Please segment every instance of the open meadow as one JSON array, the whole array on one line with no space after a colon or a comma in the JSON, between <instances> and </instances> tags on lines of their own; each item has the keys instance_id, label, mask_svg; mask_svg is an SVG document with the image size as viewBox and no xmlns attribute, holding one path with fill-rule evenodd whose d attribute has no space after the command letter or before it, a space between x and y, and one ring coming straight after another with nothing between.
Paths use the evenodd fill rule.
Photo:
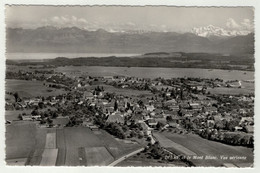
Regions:
<instances>
[{"instance_id":1,"label":"open meadow","mask_svg":"<svg viewBox=\"0 0 260 173\"><path fill-rule=\"evenodd\" d=\"M45 97L49 96L53 96L58 95L65 93L66 92L62 89L48 88L48 87L44 85L44 82L38 81L17 80L11 79L6 79L6 87L5 87L7 92L17 92L20 97L23 98L28 98L40 96L45 96ZM46 84L48 84L47 82Z\"/></svg>"}]
</instances>

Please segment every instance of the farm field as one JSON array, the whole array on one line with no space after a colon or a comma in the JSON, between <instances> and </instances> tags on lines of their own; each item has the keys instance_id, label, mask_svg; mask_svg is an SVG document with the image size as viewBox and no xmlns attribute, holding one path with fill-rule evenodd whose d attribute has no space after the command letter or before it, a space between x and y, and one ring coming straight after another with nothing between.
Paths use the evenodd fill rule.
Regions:
<instances>
[{"instance_id":1,"label":"farm field","mask_svg":"<svg viewBox=\"0 0 260 173\"><path fill-rule=\"evenodd\" d=\"M48 87L43 85L44 82L38 81L29 81L23 80L5 79L6 83L5 87L7 92L16 92L18 93L20 97L24 98L29 97L29 98L39 96L50 96L57 95L65 93L65 91L61 89L48 88ZM48 90L53 90L50 92L48 92Z\"/></svg>"},{"instance_id":2,"label":"farm field","mask_svg":"<svg viewBox=\"0 0 260 173\"><path fill-rule=\"evenodd\" d=\"M106 132L102 130L101 129L101 133L97 134L97 137L102 141L105 146L115 159L117 159L123 156L128 153L130 153L138 149L142 148L143 147L139 144L135 143L136 144L128 143L124 142L124 140L115 140L115 138Z\"/></svg>"},{"instance_id":3,"label":"farm field","mask_svg":"<svg viewBox=\"0 0 260 173\"><path fill-rule=\"evenodd\" d=\"M190 155L192 156L197 154L195 153L182 145L179 144L174 142L163 135L162 135L158 133L154 133L153 135L159 142L161 146L168 149L169 148L173 149L174 151L174 153L182 155Z\"/></svg>"},{"instance_id":4,"label":"farm field","mask_svg":"<svg viewBox=\"0 0 260 173\"><path fill-rule=\"evenodd\" d=\"M254 155L252 149L244 147L238 146L233 146L220 143L201 138L197 135L191 134L178 134L166 132L162 132L164 133L158 133L158 134L163 136L194 152L197 156L215 156L218 158L216 159L194 159L190 160L196 165L201 166L220 166L224 164L225 163L231 163L237 166L241 167L245 166L249 166L253 164L253 157ZM221 161L220 156L226 156L230 157L235 156L245 157L245 159L234 159L222 160ZM172 149L166 148L173 152L176 150Z\"/></svg>"},{"instance_id":5,"label":"farm field","mask_svg":"<svg viewBox=\"0 0 260 173\"><path fill-rule=\"evenodd\" d=\"M97 133L96 133L85 127L76 127L78 128L70 127L72 128L57 129L56 135L58 152L56 164L57 166L61 166L65 165L68 166L77 166L84 165L88 166L92 165L107 165L115 159L116 159L141 147L139 144L127 144L119 142L112 137L112 136L101 130Z\"/></svg>"},{"instance_id":6,"label":"farm field","mask_svg":"<svg viewBox=\"0 0 260 173\"><path fill-rule=\"evenodd\" d=\"M18 115L24 113L29 114L33 111L31 110L13 110L11 111L5 111L5 120L11 121L15 120L19 120Z\"/></svg>"},{"instance_id":7,"label":"farm field","mask_svg":"<svg viewBox=\"0 0 260 173\"><path fill-rule=\"evenodd\" d=\"M6 128L6 158L7 164L14 165L40 165L41 163L43 153L45 148L46 142L46 138L48 133L52 133L56 130L54 129L38 128L36 126L36 122L26 121L14 121L11 125L7 125ZM21 161L22 157L24 159Z\"/></svg>"},{"instance_id":8,"label":"farm field","mask_svg":"<svg viewBox=\"0 0 260 173\"><path fill-rule=\"evenodd\" d=\"M160 166L165 167L172 167L181 166L185 166L185 164L180 164L176 165L175 163L165 163L158 160L151 159L139 158L138 158L134 156L133 156L131 157L130 157L116 165L118 167L126 167L130 166L137 167L142 167L149 166L156 167Z\"/></svg>"},{"instance_id":9,"label":"farm field","mask_svg":"<svg viewBox=\"0 0 260 173\"><path fill-rule=\"evenodd\" d=\"M28 121L28 122L15 121L10 125L6 125L6 144L7 148L6 153L6 161L11 164L36 165L77 166L107 165L119 158L138 149L143 148L140 144L124 140L115 139L115 138L103 130L93 131L86 127L66 128L61 129L45 128L37 128L35 122Z\"/></svg>"},{"instance_id":10,"label":"farm field","mask_svg":"<svg viewBox=\"0 0 260 173\"><path fill-rule=\"evenodd\" d=\"M93 89L97 87L97 86L101 87L102 86L104 88L105 92L107 92L119 94L126 96L132 96L147 95L152 95L152 93L148 91L142 91L131 89L123 88L125 89L121 88L119 88L113 87L115 86L101 84L101 85L92 85L85 88L89 89Z\"/></svg>"},{"instance_id":11,"label":"farm field","mask_svg":"<svg viewBox=\"0 0 260 173\"><path fill-rule=\"evenodd\" d=\"M11 159L24 158L28 158L30 154L31 151L35 149L35 143L36 129L36 125L32 123L18 123L14 125L13 124L11 125L6 126L6 158L7 160Z\"/></svg>"},{"instance_id":12,"label":"farm field","mask_svg":"<svg viewBox=\"0 0 260 173\"><path fill-rule=\"evenodd\" d=\"M209 88L208 87L207 92L210 92L212 94L229 94L233 95L246 94L250 94L254 93L254 89L242 88L224 88L221 87L217 88Z\"/></svg>"},{"instance_id":13,"label":"farm field","mask_svg":"<svg viewBox=\"0 0 260 173\"><path fill-rule=\"evenodd\" d=\"M231 71L227 70L223 70L215 69L211 70L207 69L191 68L165 68L143 67L130 67L132 68L124 67L116 67L94 66L66 66L64 67L57 67L54 71L61 72L66 72L66 74L69 74L75 72L92 76L114 76L118 75L131 76L145 78L155 78L160 77L169 79L170 78L184 77L188 77L213 78L219 78L220 75L223 80L250 80L254 79L254 72L247 72L244 75L244 71L234 70Z\"/></svg>"},{"instance_id":14,"label":"farm field","mask_svg":"<svg viewBox=\"0 0 260 173\"><path fill-rule=\"evenodd\" d=\"M47 149L51 149L56 148L56 133L47 133L46 138L45 148Z\"/></svg>"},{"instance_id":15,"label":"farm field","mask_svg":"<svg viewBox=\"0 0 260 173\"><path fill-rule=\"evenodd\" d=\"M19 72L19 70L21 71L25 71L32 72L36 70L40 71L43 70L53 70L53 68L46 68L48 67L42 68L43 67L42 65L24 66L10 65L6 65L6 70L8 71ZM31 68L32 67L34 68Z\"/></svg>"},{"instance_id":16,"label":"farm field","mask_svg":"<svg viewBox=\"0 0 260 173\"><path fill-rule=\"evenodd\" d=\"M79 153L79 149L80 148L70 147L66 149L66 153L65 164L63 165L70 166L80 166L80 160Z\"/></svg>"},{"instance_id":17,"label":"farm field","mask_svg":"<svg viewBox=\"0 0 260 173\"><path fill-rule=\"evenodd\" d=\"M27 164L30 165L39 165L41 164L42 156L43 153L45 148L46 142L47 133L51 133L55 132L53 130L55 129L38 128L36 128L36 132L35 139L36 140L35 145L35 150L32 150L30 156L29 156Z\"/></svg>"},{"instance_id":18,"label":"farm field","mask_svg":"<svg viewBox=\"0 0 260 173\"><path fill-rule=\"evenodd\" d=\"M56 162L56 166L61 166L65 165L66 157L66 145L65 140L64 129L57 129L56 132L56 143L58 150L59 148Z\"/></svg>"},{"instance_id":19,"label":"farm field","mask_svg":"<svg viewBox=\"0 0 260 173\"><path fill-rule=\"evenodd\" d=\"M115 92L116 94L120 94L126 96L135 96L144 95L148 95L146 96L152 95L152 93L148 91L140 91L142 90L138 91L140 90L126 89L116 88L112 86L110 87L105 88L105 91L108 92L112 93Z\"/></svg>"},{"instance_id":20,"label":"farm field","mask_svg":"<svg viewBox=\"0 0 260 173\"><path fill-rule=\"evenodd\" d=\"M85 152L87 164L87 166L105 166L114 161L114 160L113 156L109 153L105 147L92 147L90 148L85 148Z\"/></svg>"},{"instance_id":21,"label":"farm field","mask_svg":"<svg viewBox=\"0 0 260 173\"><path fill-rule=\"evenodd\" d=\"M45 149L42 155L42 159L40 165L41 166L55 166L57 156L58 150L59 149Z\"/></svg>"},{"instance_id":22,"label":"farm field","mask_svg":"<svg viewBox=\"0 0 260 173\"><path fill-rule=\"evenodd\" d=\"M27 158L18 158L16 159L12 159L6 160L7 164L7 165L12 166L24 166L27 160Z\"/></svg>"}]
</instances>

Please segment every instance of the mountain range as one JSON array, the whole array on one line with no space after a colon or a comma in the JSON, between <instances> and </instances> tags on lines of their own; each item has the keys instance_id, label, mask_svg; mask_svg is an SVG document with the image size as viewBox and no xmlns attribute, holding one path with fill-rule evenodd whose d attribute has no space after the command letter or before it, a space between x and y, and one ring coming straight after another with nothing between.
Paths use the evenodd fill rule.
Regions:
<instances>
[{"instance_id":1,"label":"mountain range","mask_svg":"<svg viewBox=\"0 0 260 173\"><path fill-rule=\"evenodd\" d=\"M195 28L189 33L165 32L146 32L142 33L134 32L109 32L103 29L92 31L76 28L78 27L64 28L57 28L49 26L34 29L12 28L7 28L6 43L7 53L19 52L30 53L112 53L139 53L143 54L149 52L202 52L207 53L250 54L254 54L254 33L232 33L213 26L210 26L206 28Z\"/></svg>"},{"instance_id":2,"label":"mountain range","mask_svg":"<svg viewBox=\"0 0 260 173\"><path fill-rule=\"evenodd\" d=\"M227 30L223 28L214 26L212 25L207 25L209 26L201 27L196 27L191 30L191 32L198 36L205 37L209 38L213 36L222 38L226 38L238 36L244 36L250 34L250 31L246 30Z\"/></svg>"}]
</instances>

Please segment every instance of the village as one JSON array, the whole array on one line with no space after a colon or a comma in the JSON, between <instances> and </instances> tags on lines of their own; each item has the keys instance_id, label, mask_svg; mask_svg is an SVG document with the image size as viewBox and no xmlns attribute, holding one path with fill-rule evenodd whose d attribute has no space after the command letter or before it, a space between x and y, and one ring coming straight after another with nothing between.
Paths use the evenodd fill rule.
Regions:
<instances>
[{"instance_id":1,"label":"village","mask_svg":"<svg viewBox=\"0 0 260 173\"><path fill-rule=\"evenodd\" d=\"M253 127L254 123L253 116L254 98L253 94L241 95L220 95L208 93L207 88L222 87L233 87L228 82L218 79L182 78L165 79L161 78L149 79L133 77L115 76L91 77L92 76L81 75L70 77L64 73L40 71L28 72L20 71L18 72L7 72L7 78L23 80L37 80L51 83L48 88L63 88L66 92L63 94L54 96L30 98L21 98L18 93L13 93L7 92L6 94L14 97L15 101L6 100L6 110L21 110L21 112L18 116L21 121L39 121L39 127L53 128L74 127L82 126L88 127L92 130L104 129L116 137L122 139L133 139L138 141L143 140L147 144L154 144L157 140L153 135L153 131L169 131L172 133L184 134L191 133L197 134L204 138L211 140L233 145L249 146L253 147ZM119 92L110 92L105 89L111 87L115 88L115 91L149 91L150 94L132 95L128 93L126 95ZM31 113L22 113L23 110L32 110ZM7 124L12 122L7 120ZM234 83L239 81L230 81Z\"/></svg>"}]
</instances>

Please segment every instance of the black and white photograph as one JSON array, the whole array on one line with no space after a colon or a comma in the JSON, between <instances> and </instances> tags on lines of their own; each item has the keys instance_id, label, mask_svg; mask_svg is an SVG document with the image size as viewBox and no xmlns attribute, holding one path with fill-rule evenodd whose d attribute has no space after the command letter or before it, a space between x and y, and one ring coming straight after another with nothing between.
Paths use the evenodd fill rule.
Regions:
<instances>
[{"instance_id":1,"label":"black and white photograph","mask_svg":"<svg viewBox=\"0 0 260 173\"><path fill-rule=\"evenodd\" d=\"M3 110L5 135L5 165L10 166L71 166L90 167L94 166L123 167L179 167L254 168L255 82L255 9L251 6L228 7L176 6L128 6L106 5L83 6L71 5L62 6L54 5L27 5L5 4L5 73L4 106Z\"/></svg>"}]
</instances>

